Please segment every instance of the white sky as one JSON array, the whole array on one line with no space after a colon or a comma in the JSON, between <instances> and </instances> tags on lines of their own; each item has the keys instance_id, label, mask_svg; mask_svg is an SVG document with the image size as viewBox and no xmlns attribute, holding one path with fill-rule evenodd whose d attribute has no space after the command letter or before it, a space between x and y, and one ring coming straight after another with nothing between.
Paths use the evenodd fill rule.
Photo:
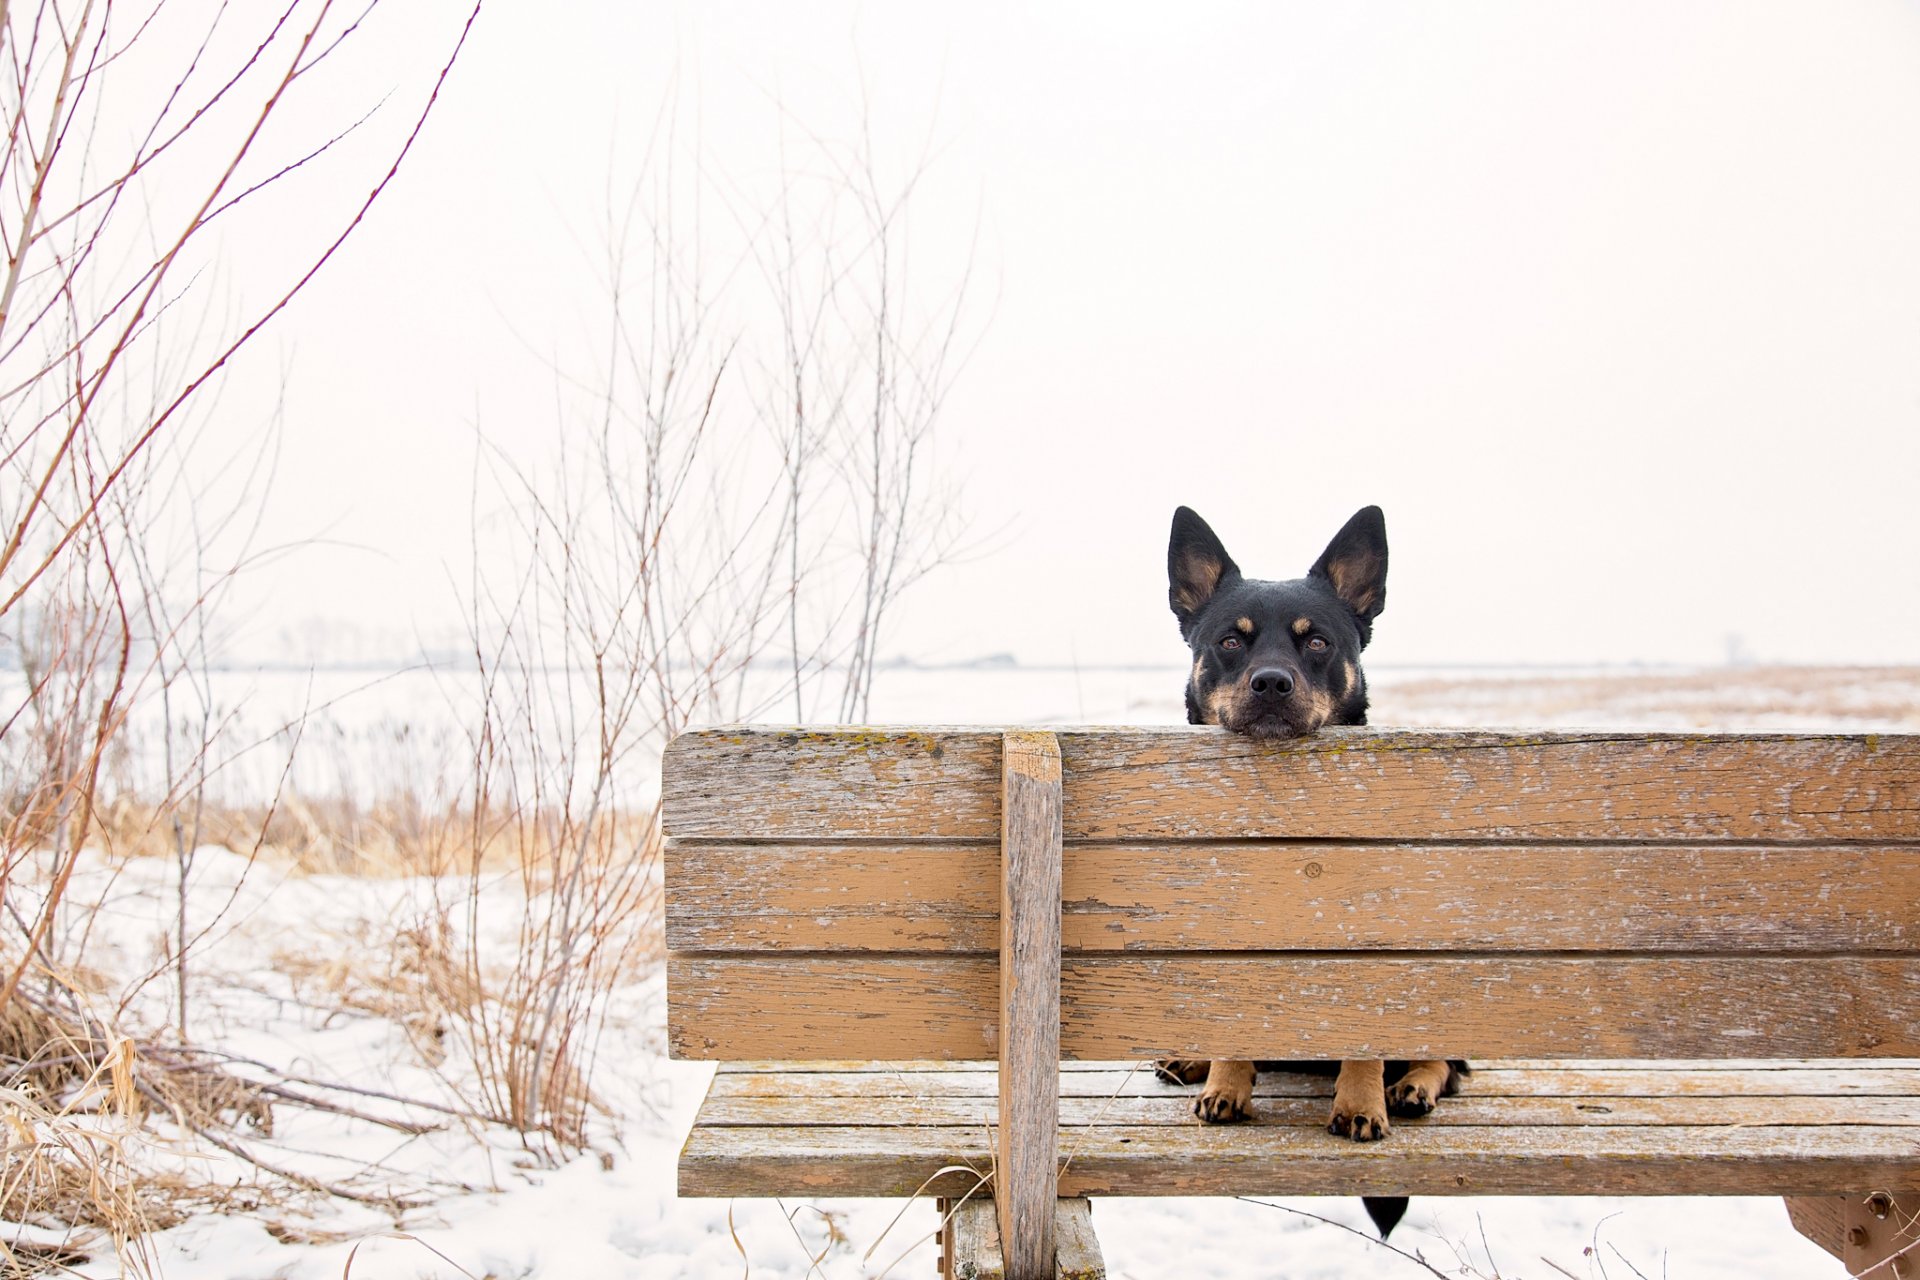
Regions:
<instances>
[{"instance_id":1,"label":"white sky","mask_svg":"<svg viewBox=\"0 0 1920 1280\"><path fill-rule=\"evenodd\" d=\"M915 200L914 244L936 265L964 253L977 221L981 340L943 419L948 460L990 549L907 600L886 650L936 661L1007 650L1030 662L1182 661L1164 590L1164 541L1175 504L1196 506L1255 576L1296 576L1355 507L1383 505L1393 548L1389 599L1375 661L1720 661L1732 635L1755 657L1793 661L1920 661L1920 432L1920 7L1877 0L1784 4L1088 4L510 3L494 0L410 169L344 258L269 336L251 377L288 367L286 442L270 537L330 536L357 547L307 549L285 564L245 646L304 616L351 618L370 629L444 628L465 547L474 426L537 459L558 432L546 357L567 365L603 306L594 271L610 169L630 173L663 102L673 101L706 162L748 191L771 190L779 111L829 139L856 135L864 80L881 157L906 163L934 140L933 170ZM455 3L386 17L373 38L437 59Z\"/></svg>"}]
</instances>

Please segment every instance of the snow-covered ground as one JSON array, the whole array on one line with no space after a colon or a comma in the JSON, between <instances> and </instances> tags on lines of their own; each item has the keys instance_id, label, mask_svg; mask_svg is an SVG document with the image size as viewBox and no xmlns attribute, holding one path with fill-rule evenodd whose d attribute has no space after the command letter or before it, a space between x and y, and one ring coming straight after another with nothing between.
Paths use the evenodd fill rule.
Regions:
<instances>
[{"instance_id":1,"label":"snow-covered ground","mask_svg":"<svg viewBox=\"0 0 1920 1280\"><path fill-rule=\"evenodd\" d=\"M302 1197L246 1208L260 1175L233 1158L182 1145L170 1153L204 1178L237 1186L228 1208L199 1212L150 1240L165 1276L300 1280L495 1277L800 1280L932 1275L934 1212L929 1201L682 1201L674 1195L674 1161L711 1069L663 1058L663 991L657 971L621 991L594 1083L609 1113L598 1120L591 1153L550 1169L511 1134L372 1099L364 1110L428 1121L436 1127L414 1138L352 1118L277 1106L271 1136L242 1130L241 1141L272 1164L433 1200L400 1216L336 1199ZM433 1067L400 1016L382 1016L366 996L386 975L383 958L364 954L369 939L393 936L434 900L426 881L284 876L219 849L202 851L192 898L221 921L198 952L193 994L204 1035L228 1051L300 1075L458 1106L472 1097L472 1074L455 1051ZM1778 1199L1667 1200L1420 1198L1392 1241L1450 1275L1497 1277L1812 1277L1840 1274L1834 1262L1791 1230ZM1114 1277L1321 1278L1431 1274L1371 1241L1357 1200L1279 1200L1280 1207L1222 1199L1098 1200L1095 1225ZM159 959L171 921L173 887L165 863L142 859L115 869L91 863L75 893L86 897L111 875L95 960L131 974ZM105 1257L81 1275L116 1274ZM502 896L518 893L517 879L493 887ZM1300 1215L1308 1213L1349 1225L1351 1232Z\"/></svg>"},{"instance_id":2,"label":"snow-covered ground","mask_svg":"<svg viewBox=\"0 0 1920 1280\"><path fill-rule=\"evenodd\" d=\"M591 1085L599 1102L588 1154L553 1168L509 1131L358 1094L356 1108L421 1122L417 1135L302 1106L276 1106L271 1134L242 1130L240 1140L268 1163L421 1202L400 1214L325 1196L253 1196L265 1179L243 1161L161 1135L151 1157L235 1188L222 1205L199 1208L148 1242L165 1276L380 1280L430 1277L839 1278L932 1275L934 1212L930 1202L681 1201L673 1193L677 1152L710 1070L664 1059L664 993L657 968L643 966L615 993ZM423 880L302 876L211 847L200 852L190 889L191 918L209 930L194 950L190 994L200 1039L280 1072L465 1109L478 1086L453 1031L424 1039L403 997L409 979L390 944L463 888ZM1450 1276L1524 1278L1838 1277L1840 1266L1792 1230L1778 1199L1421 1198L1391 1242ZM1377 723L1881 729L1920 729L1920 671L1379 673ZM1115 1278L1422 1276L1432 1272L1372 1241L1357 1201L1097 1200L1094 1223ZM909 672L883 673L877 720L1167 722L1181 718L1165 672ZM87 862L69 900L101 903L87 957L109 994L165 959L176 894L171 863L141 859ZM478 928L482 956L510 957L521 882L510 875L486 886ZM97 1252L75 1275L117 1275L111 1255ZM392 723L413 711L360 712L362 724ZM163 983L140 997L165 1005Z\"/></svg>"}]
</instances>

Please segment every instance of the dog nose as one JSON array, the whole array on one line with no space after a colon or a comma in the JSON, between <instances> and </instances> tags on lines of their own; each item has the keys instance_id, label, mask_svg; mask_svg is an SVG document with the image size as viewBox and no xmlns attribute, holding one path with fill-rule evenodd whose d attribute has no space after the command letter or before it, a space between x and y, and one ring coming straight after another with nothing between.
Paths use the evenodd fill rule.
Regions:
<instances>
[{"instance_id":1,"label":"dog nose","mask_svg":"<svg viewBox=\"0 0 1920 1280\"><path fill-rule=\"evenodd\" d=\"M1294 687L1294 680L1291 674L1280 668L1268 668L1254 671L1250 678L1251 691L1257 696L1276 701L1289 697Z\"/></svg>"}]
</instances>

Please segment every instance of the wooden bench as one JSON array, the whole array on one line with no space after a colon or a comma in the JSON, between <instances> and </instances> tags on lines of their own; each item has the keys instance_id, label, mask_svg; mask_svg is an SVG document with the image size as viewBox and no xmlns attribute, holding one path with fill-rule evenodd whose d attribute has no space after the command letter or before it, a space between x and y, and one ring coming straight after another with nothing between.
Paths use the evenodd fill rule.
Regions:
<instances>
[{"instance_id":1,"label":"wooden bench","mask_svg":"<svg viewBox=\"0 0 1920 1280\"><path fill-rule=\"evenodd\" d=\"M1552 734L1330 730L1305 741L1263 744L1210 729L753 729L689 732L670 744L664 761L670 1045L675 1056L723 1061L681 1157L682 1196L935 1196L956 1205L941 1252L948 1276L1099 1274L1084 1197L1165 1195L1729 1194L1786 1196L1793 1223L1861 1276L1919 1278L1920 1122L1920 738L1903 736ZM1472 1058L1477 1066L1462 1095L1372 1145L1326 1133L1328 1080L1263 1074L1249 1124L1204 1127L1190 1115L1191 1090L1157 1084L1139 1062L1160 1056L1246 1058Z\"/></svg>"}]
</instances>

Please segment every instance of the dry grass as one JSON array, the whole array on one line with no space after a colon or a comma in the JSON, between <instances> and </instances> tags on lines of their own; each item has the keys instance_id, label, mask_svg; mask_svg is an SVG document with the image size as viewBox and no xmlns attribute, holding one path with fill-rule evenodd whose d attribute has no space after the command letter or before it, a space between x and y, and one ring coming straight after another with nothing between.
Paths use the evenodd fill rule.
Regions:
<instances>
[{"instance_id":1,"label":"dry grass","mask_svg":"<svg viewBox=\"0 0 1920 1280\"><path fill-rule=\"evenodd\" d=\"M136 1158L143 1101L138 1082L141 1069L137 1047L130 1039L109 1039L22 992L0 1009L0 1150L5 1154L0 1176L0 1218L40 1232L34 1239L0 1245L0 1274L26 1275L83 1259L105 1243L123 1260L145 1233L172 1225L181 1219L179 1186L144 1175Z\"/></svg>"},{"instance_id":2,"label":"dry grass","mask_svg":"<svg viewBox=\"0 0 1920 1280\"><path fill-rule=\"evenodd\" d=\"M274 952L273 969L292 983L297 999L312 1007L355 1011L388 1020L403 1029L423 1064L437 1068L447 1059L447 1037L455 1020L466 1018L485 997L481 979L467 965L445 914L425 913L386 936L344 936L315 947L313 937L302 938L300 945Z\"/></svg>"},{"instance_id":3,"label":"dry grass","mask_svg":"<svg viewBox=\"0 0 1920 1280\"><path fill-rule=\"evenodd\" d=\"M132 1274L152 1274L157 1270L143 1242L148 1233L178 1224L192 1210L253 1213L267 1207L288 1208L296 1196L341 1196L398 1212L405 1203L384 1183L377 1191L324 1182L266 1162L248 1143L272 1136L276 1106L295 1106L353 1115L409 1134L423 1131L407 1121L365 1114L322 1094L332 1086L314 1080L302 1088L242 1078L214 1053L112 1033L72 988L39 980L23 986L0 1011L0 1217L12 1227L0 1242L0 1278L68 1267L109 1252ZM166 1122L269 1175L264 1181L169 1171L147 1155L155 1121Z\"/></svg>"},{"instance_id":4,"label":"dry grass","mask_svg":"<svg viewBox=\"0 0 1920 1280\"><path fill-rule=\"evenodd\" d=\"M288 947L274 956L278 971L293 981L303 1003L379 1016L403 1028L424 1064L438 1068L455 1052L465 1055L477 1075L482 1116L551 1143L551 1156L584 1148L589 1115L598 1107L590 1086L599 1007L605 991L645 975L663 954L658 834L653 815L615 809L579 816L563 810L449 804L435 809L405 798L362 809L349 800L294 797L266 810L203 810L200 840L298 873L430 878L415 912L385 925L363 925L336 945ZM100 823L110 850L117 857L173 857L175 846L165 810L122 802L111 807ZM510 949L492 954L480 945L488 922L509 925L517 935ZM500 880L517 881L517 893L482 888Z\"/></svg>"},{"instance_id":5,"label":"dry grass","mask_svg":"<svg viewBox=\"0 0 1920 1280\"><path fill-rule=\"evenodd\" d=\"M477 814L464 802L432 807L410 797L395 797L364 806L348 798L290 796L273 805L233 808L206 805L199 814L198 846L215 846L303 874L384 878L455 875L530 868L551 864L581 841L577 827L557 817L498 809ZM103 849L116 858L175 857L174 807L117 798L102 808L97 820ZM613 858L645 847L652 815L618 811L599 816L585 846Z\"/></svg>"}]
</instances>

